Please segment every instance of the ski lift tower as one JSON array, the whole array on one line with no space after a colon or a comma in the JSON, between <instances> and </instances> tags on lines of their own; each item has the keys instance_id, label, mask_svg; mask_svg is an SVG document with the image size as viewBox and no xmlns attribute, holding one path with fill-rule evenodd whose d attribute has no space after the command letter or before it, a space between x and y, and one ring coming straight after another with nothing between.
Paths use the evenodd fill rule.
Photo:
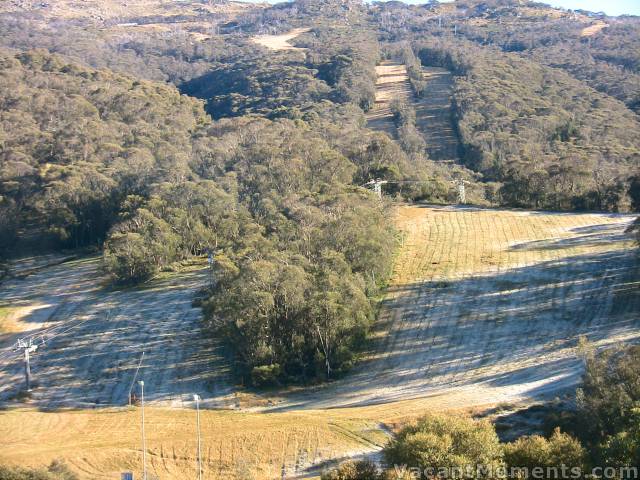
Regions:
<instances>
[{"instance_id":1,"label":"ski lift tower","mask_svg":"<svg viewBox=\"0 0 640 480\"><path fill-rule=\"evenodd\" d=\"M380 199L382 198L382 185L389 183L388 181L379 179L375 179L377 180L372 180L366 183L365 186L368 187L372 187L373 190Z\"/></svg>"},{"instance_id":2,"label":"ski lift tower","mask_svg":"<svg viewBox=\"0 0 640 480\"><path fill-rule=\"evenodd\" d=\"M27 340L23 339L19 339L15 345L14 350L23 350L24 356L25 373L25 377L26 391L29 392L31 391L31 381L30 358L30 354L34 352L38 349L38 345L34 343L32 337ZM41 343L44 344L44 339Z\"/></svg>"},{"instance_id":3,"label":"ski lift tower","mask_svg":"<svg viewBox=\"0 0 640 480\"><path fill-rule=\"evenodd\" d=\"M457 187L457 200L458 204L465 204L466 202L466 191L465 184L471 183L462 179L457 179L455 183Z\"/></svg>"}]
</instances>

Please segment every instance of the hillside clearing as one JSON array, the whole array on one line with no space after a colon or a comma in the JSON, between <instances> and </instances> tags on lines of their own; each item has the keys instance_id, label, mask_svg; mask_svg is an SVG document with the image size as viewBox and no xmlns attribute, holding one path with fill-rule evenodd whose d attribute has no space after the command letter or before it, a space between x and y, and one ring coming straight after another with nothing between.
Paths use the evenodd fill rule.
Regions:
<instances>
[{"instance_id":1,"label":"hillside clearing","mask_svg":"<svg viewBox=\"0 0 640 480\"><path fill-rule=\"evenodd\" d=\"M203 331L201 310L191 304L196 291L207 282L206 271L195 265L189 272L167 274L141 289L111 290L101 285L97 259L83 259L42 269L22 280L12 278L0 286L0 304L27 310L13 326L14 331L29 330L35 339L44 328L46 345L33 356L32 368L36 386L28 405L51 408L57 406L123 405L142 351L146 351L140 374L147 382L148 401L162 405L191 406L190 392L201 393L206 407L284 409L360 406L424 397L431 406L442 407L441 395L447 393L447 405L462 407L543 397L575 384L581 368L573 350L580 334L601 345L638 338L640 331L636 315L640 305L636 256L630 235L623 232L634 216L614 214L573 214L453 207L399 206L396 220L404 238L372 348L361 365L347 379L316 389L274 395L237 397L227 381L229 365L219 343ZM23 379L21 358L7 347L19 334L6 334L0 356L0 398L11 405Z\"/></svg>"},{"instance_id":2,"label":"hillside clearing","mask_svg":"<svg viewBox=\"0 0 640 480\"><path fill-rule=\"evenodd\" d=\"M202 392L208 407L245 407L245 411L203 410L205 478L235 478L248 475L260 480L278 478L283 472L292 479L306 474L308 467L333 459L377 452L392 428L428 411L480 411L498 405L523 405L560 394L575 384L582 368L574 350L579 334L602 346L640 338L637 312L640 307L638 265L631 237L623 231L634 216L613 214L579 214L414 205L398 207L397 221L403 240L375 339L362 364L344 379L316 389L262 396L234 393L225 382L225 361L214 347L210 356L189 360L198 345L199 311L191 307L192 292L207 279L202 270L165 276L146 288L106 292L96 285L96 258L72 262L38 271L20 282L11 279L0 288L0 296L14 305L48 301L56 315L39 312L47 323L87 319L63 342L52 341L35 357L34 372L42 386L35 389L32 406L93 405L124 402L141 343L150 344L152 353L142 375L151 405L147 411L147 442L151 471L163 478L188 479L196 472L193 408L159 408L164 405L192 407L188 393ZM85 479L113 478L119 471L131 470L140 474L139 409L111 408L76 411L6 410L0 414L0 433L6 438L0 461L37 466L62 457ZM3 352L2 388L21 381L19 361L7 362ZM94 304L98 292L103 300ZM103 316L110 309L110 322Z\"/></svg>"},{"instance_id":3,"label":"hillside clearing","mask_svg":"<svg viewBox=\"0 0 640 480\"><path fill-rule=\"evenodd\" d=\"M296 28L286 33L277 35L260 35L252 37L252 41L269 49L277 51L292 50L305 51L305 48L296 47L289 42L289 41L302 34L310 31L310 28Z\"/></svg>"},{"instance_id":4,"label":"hillside clearing","mask_svg":"<svg viewBox=\"0 0 640 480\"><path fill-rule=\"evenodd\" d=\"M386 61L375 67L377 77L376 82L375 102L374 106L367 114L368 127L372 129L385 132L391 137L395 137L396 129L390 107L392 100L397 98L408 103L413 103L413 93L409 81L405 65L388 61Z\"/></svg>"},{"instance_id":5,"label":"hillside clearing","mask_svg":"<svg viewBox=\"0 0 640 480\"><path fill-rule=\"evenodd\" d=\"M313 412L278 414L254 414L206 410L201 412L202 444L204 478L229 479L245 478L268 479L281 478L283 471L287 477L304 471L308 465L317 464L346 455L362 454L378 450L388 437L375 421L341 412L334 414ZM0 433L4 439L0 462L37 466L62 458L84 479L110 479L118 477L120 472L129 470L135 473L136 478L141 478L140 409L40 412L32 410L23 410L0 413ZM145 408L148 468L151 475L179 480L197 477L196 462L195 411L186 409Z\"/></svg>"},{"instance_id":6,"label":"hillside clearing","mask_svg":"<svg viewBox=\"0 0 640 480\"><path fill-rule=\"evenodd\" d=\"M416 119L416 127L421 132L426 143L428 155L430 159L439 161L450 160L454 161L458 160L459 141L452 109L453 75L450 71L439 67L422 67L423 78L426 82L426 87L423 96L415 101Z\"/></svg>"},{"instance_id":7,"label":"hillside clearing","mask_svg":"<svg viewBox=\"0 0 640 480\"><path fill-rule=\"evenodd\" d=\"M378 340L360 367L346 379L312 392L283 396L279 408L285 409L360 406L424 397L425 404L436 408L518 401L545 398L567 389L578 380L582 368L574 350L580 335L584 335L599 346L640 339L640 324L637 317L640 301L637 258L631 237L624 232L634 216L611 214L574 214L450 207L404 206L398 209L398 225L404 237L387 298L383 304Z\"/></svg>"},{"instance_id":8,"label":"hillside clearing","mask_svg":"<svg viewBox=\"0 0 640 480\"><path fill-rule=\"evenodd\" d=\"M387 133L392 138L396 137L397 131L390 106L393 99L398 99L415 109L416 117L416 127L425 141L429 158L433 160L457 160L458 156L459 141L453 117L452 106L453 76L451 72L443 68L435 67L422 67L422 74L426 84L424 94L419 98L415 95L410 83L405 65L389 61L385 61L376 67L376 86L375 105L366 115L369 128Z\"/></svg>"},{"instance_id":9,"label":"hillside clearing","mask_svg":"<svg viewBox=\"0 0 640 480\"><path fill-rule=\"evenodd\" d=\"M584 28L581 32L581 36L583 37L587 37L592 36L597 34L601 31L609 26L608 24L602 21L599 21L595 23L594 24Z\"/></svg>"},{"instance_id":10,"label":"hillside clearing","mask_svg":"<svg viewBox=\"0 0 640 480\"><path fill-rule=\"evenodd\" d=\"M228 368L221 347L203 331L200 309L192 305L195 292L207 283L207 275L200 265L180 275L168 274L142 288L114 290L101 285L107 282L100 271L99 258L88 258L41 269L23 279L11 279L0 285L0 304L7 304L21 311L20 318L13 316L12 331L4 335L0 352L0 401L13 404L16 394L23 384L23 368L20 355L11 350L11 344L28 334L37 344L45 343L32 357L32 370L35 386L28 404L40 407L125 405L128 400L128 391L143 350L146 355L139 371L148 386L148 401L180 406L185 399L190 405L192 392L199 392L207 404L213 401L216 406L229 406L223 398L228 392L224 380Z\"/></svg>"}]
</instances>

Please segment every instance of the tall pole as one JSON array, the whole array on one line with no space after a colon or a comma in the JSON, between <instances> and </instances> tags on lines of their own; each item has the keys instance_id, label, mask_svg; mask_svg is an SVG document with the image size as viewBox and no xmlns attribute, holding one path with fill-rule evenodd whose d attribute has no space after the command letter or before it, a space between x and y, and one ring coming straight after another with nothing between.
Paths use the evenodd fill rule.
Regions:
<instances>
[{"instance_id":1,"label":"tall pole","mask_svg":"<svg viewBox=\"0 0 640 480\"><path fill-rule=\"evenodd\" d=\"M26 388L27 392L31 391L31 382L30 359L30 348L24 348L24 352L25 372Z\"/></svg>"},{"instance_id":2,"label":"tall pole","mask_svg":"<svg viewBox=\"0 0 640 480\"><path fill-rule=\"evenodd\" d=\"M133 405L132 404L132 393L142 362L144 358L145 353L143 350L138 364L129 390L128 397L129 406Z\"/></svg>"},{"instance_id":3,"label":"tall pole","mask_svg":"<svg viewBox=\"0 0 640 480\"><path fill-rule=\"evenodd\" d=\"M200 423L199 404L200 398L198 394L194 394L194 399L196 403L197 419L197 444L198 466L198 480L202 480L202 465L201 444Z\"/></svg>"},{"instance_id":4,"label":"tall pole","mask_svg":"<svg viewBox=\"0 0 640 480\"><path fill-rule=\"evenodd\" d=\"M142 437L143 471L143 480L147 480L146 457L146 450L145 427L144 404L144 381L138 381L141 389L141 402L142 422L141 429Z\"/></svg>"}]
</instances>

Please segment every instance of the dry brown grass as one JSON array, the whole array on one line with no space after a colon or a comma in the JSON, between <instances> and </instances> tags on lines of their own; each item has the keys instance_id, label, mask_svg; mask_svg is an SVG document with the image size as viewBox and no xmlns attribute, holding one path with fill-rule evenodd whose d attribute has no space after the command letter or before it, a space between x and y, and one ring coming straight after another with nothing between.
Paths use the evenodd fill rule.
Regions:
<instances>
[{"instance_id":1,"label":"dry brown grass","mask_svg":"<svg viewBox=\"0 0 640 480\"><path fill-rule=\"evenodd\" d=\"M597 34L601 31L609 26L609 25L602 21L598 21L592 25L587 27L582 30L581 35L582 37L586 37L593 36Z\"/></svg>"},{"instance_id":2,"label":"dry brown grass","mask_svg":"<svg viewBox=\"0 0 640 480\"><path fill-rule=\"evenodd\" d=\"M288 42L301 34L310 31L310 28L297 28L284 34L274 35L260 35L252 37L252 41L269 49L277 51L294 50L302 51L307 50L304 48L296 47Z\"/></svg>"},{"instance_id":3,"label":"dry brown grass","mask_svg":"<svg viewBox=\"0 0 640 480\"><path fill-rule=\"evenodd\" d=\"M404 236L404 245L398 258L392 284L397 285L428 280L450 280L534 264L563 257L631 248L633 244L632 237L615 242L577 242L562 244L562 239L576 238L576 230L591 225L615 225L628 224L630 216L622 216L595 214L569 214L506 210L480 209L452 210L446 207L403 206L397 210L397 224ZM531 242L556 241L555 246L541 245L537 248L510 248L517 245Z\"/></svg>"},{"instance_id":4,"label":"dry brown grass","mask_svg":"<svg viewBox=\"0 0 640 480\"><path fill-rule=\"evenodd\" d=\"M201 411L203 466L205 479L224 479L251 478L269 480L281 477L284 464L287 476L303 471L309 464L378 450L387 440L388 432L424 414L433 404L419 399L369 407L282 413L247 413L228 411ZM117 479L120 472L131 471L141 479L140 407L120 410L75 410L52 412L29 410L7 411L0 413L0 434L3 439L3 447L0 451L0 463L37 467L61 458L83 479ZM180 480L197 478L196 459L195 414L194 410L153 408L145 407L148 471L164 479ZM451 412L470 413L468 409L458 409Z\"/></svg>"},{"instance_id":5,"label":"dry brown grass","mask_svg":"<svg viewBox=\"0 0 640 480\"><path fill-rule=\"evenodd\" d=\"M548 306L546 314L531 300L532 312L522 310L503 321L516 324L531 316L531 323L550 343L566 334L555 329L567 307L554 295L569 292L580 298L581 282L566 288L566 270L550 271L542 286L534 276L524 285L505 285L477 300L476 315L464 311L464 303L473 302L475 275L483 276L487 288L529 277L503 275L493 282L491 274L562 259L577 259L631 248L631 240L620 233L632 217L600 214L572 214L446 207L400 206L396 218L404 239L391 288L424 284L423 292L431 299L440 298L447 309L438 321L439 305L419 310L414 302L404 302L404 313L392 328L387 346L379 352L380 362L372 357L365 368L325 389L308 392L302 397L289 396L274 413L202 410L203 453L206 479L254 478L258 480L280 478L284 464L287 475L302 471L307 464L377 450L386 441L385 429L393 429L430 410L479 411L501 402L515 403L523 399L517 383L519 367L533 368L546 379L541 358L547 353L550 361L571 359L571 345L533 352L530 357L526 349L533 332L514 328L512 340L519 358L493 358L493 353L503 351L471 332L470 339L479 341L489 363L474 366L464 360L464 352L474 346L457 327L479 328L504 334L512 332L501 325L502 320L484 321L478 306L509 310L509 289L532 288L530 298L550 298L558 307ZM116 478L119 471L131 470L140 476L140 408L122 409L52 411L11 410L0 413L0 435L3 439L0 462L37 466L62 457L84 479ZM161 478L181 479L196 478L195 411L147 407L147 441L150 470ZM599 287L585 285L584 290L599 311L591 326L599 328L619 318L607 312L613 293L621 284L605 282L603 274L594 270L593 277L602 276ZM458 340L467 350L445 351L429 340L430 348L414 347L404 339L416 340L416 332L429 338L440 335L453 347ZM511 376L515 390L490 383L464 383L489 375ZM400 378L398 385L391 380L411 374L413 369L422 374L411 383ZM364 400L360 407L332 408L355 400ZM429 383L438 375L448 379L440 386ZM412 321L423 330L401 328ZM404 360L396 365L393 359L402 353ZM437 364L450 358L452 367ZM467 279L462 286L453 285L461 279ZM590 296L602 295L606 302ZM436 283L443 283L440 294ZM426 376L425 366L433 369ZM587 311L575 315L588 317ZM456 381L460 388L451 388Z\"/></svg>"},{"instance_id":6,"label":"dry brown grass","mask_svg":"<svg viewBox=\"0 0 640 480\"><path fill-rule=\"evenodd\" d=\"M346 453L355 453L376 450L386 438L377 427L377 422L363 415L350 417L349 412L307 412L272 414L246 413L223 411L201 411L205 479L238 478L244 474L248 478L269 479L280 478L283 465L288 473L293 473L295 467L339 457ZM33 410L8 411L0 414L0 433L3 439L0 461L15 464L34 466L44 465L56 458L62 458L84 478L99 479L118 478L118 472L130 470L140 475L141 454L140 443L140 408L122 410L41 412ZM189 479L196 477L196 461L195 410L145 408L149 471L162 478Z\"/></svg>"}]
</instances>

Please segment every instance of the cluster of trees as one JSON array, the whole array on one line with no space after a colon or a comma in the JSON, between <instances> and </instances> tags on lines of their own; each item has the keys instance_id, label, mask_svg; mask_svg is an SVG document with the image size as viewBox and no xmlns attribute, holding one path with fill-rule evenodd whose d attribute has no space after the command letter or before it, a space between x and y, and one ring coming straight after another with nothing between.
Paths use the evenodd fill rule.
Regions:
<instances>
[{"instance_id":1,"label":"cluster of trees","mask_svg":"<svg viewBox=\"0 0 640 480\"><path fill-rule=\"evenodd\" d=\"M322 79L318 78L318 71L307 67L294 60L290 60L288 53L280 54L274 53L272 57L258 55L239 57L234 63L223 64L204 75L193 79L183 84L180 88L185 94L207 100L207 112L214 118L245 115L250 113L270 116L283 115L294 106L306 108L321 100L330 98L331 89Z\"/></svg>"},{"instance_id":2,"label":"cluster of trees","mask_svg":"<svg viewBox=\"0 0 640 480\"><path fill-rule=\"evenodd\" d=\"M199 174L196 181L157 185L146 201L130 196L121 212L122 221L113 228L105 246L105 265L122 280L143 279L179 259L209 251L215 253L215 284L203 306L210 326L232 345L238 361L238 370L248 383L261 385L281 382L333 378L352 364L357 347L365 338L374 315L370 299L387 277L395 240L383 206L368 192L349 186L360 169L377 162L375 153L351 160L333 142L345 142L344 138L323 138L311 125L326 124L319 111L308 120L224 120L210 127L207 138L217 140L205 162L191 165ZM323 133L330 135L328 124Z\"/></svg>"},{"instance_id":3,"label":"cluster of trees","mask_svg":"<svg viewBox=\"0 0 640 480\"><path fill-rule=\"evenodd\" d=\"M619 102L584 85L567 74L494 49L480 48L462 39L430 36L423 38L415 45L424 64L443 66L457 73L454 98L459 130L464 146L464 160L469 167L483 173L487 179L502 182L501 201L507 205L538 208L567 209L624 210L629 208L628 188L629 178L637 172L640 159L640 123L635 115Z\"/></svg>"},{"instance_id":4,"label":"cluster of trees","mask_svg":"<svg viewBox=\"0 0 640 480\"><path fill-rule=\"evenodd\" d=\"M633 466L640 466L640 373L637 368L640 357L640 345L616 347L599 353L589 348L584 350L586 370L581 388L577 392L577 409L572 412L564 412L553 420L581 440L594 465L617 468Z\"/></svg>"},{"instance_id":5,"label":"cluster of trees","mask_svg":"<svg viewBox=\"0 0 640 480\"><path fill-rule=\"evenodd\" d=\"M47 237L56 245L70 247L101 244L118 213L120 202L129 194L145 195L153 183L164 181L177 181L189 175L194 132L209 121L199 101L182 96L172 87L107 72L87 69L41 51L32 51L15 55L0 51L0 216L3 225L0 243L6 247L15 243L15 236L21 231L23 237L33 236L42 245Z\"/></svg>"},{"instance_id":6,"label":"cluster of trees","mask_svg":"<svg viewBox=\"0 0 640 480\"><path fill-rule=\"evenodd\" d=\"M465 417L427 416L400 430L383 450L385 470L370 461L348 462L322 475L323 480L402 480L412 478L437 478L439 473L447 478L521 479L532 478L556 479L570 478L598 478L606 471L615 472L615 478L622 480L633 478L633 469L640 465L640 374L636 368L640 357L640 346L633 346L606 351L599 354L588 353L582 387L577 391L577 406L574 411L558 413L549 421L562 424L566 434L555 426L547 436L537 435L523 436L510 443L501 443L492 424L486 421L475 421Z\"/></svg>"},{"instance_id":7,"label":"cluster of trees","mask_svg":"<svg viewBox=\"0 0 640 480\"><path fill-rule=\"evenodd\" d=\"M399 480L437 478L498 479L523 479L530 478L561 479L561 472L581 473L577 478L584 478L583 474L587 471L588 459L585 450L577 439L557 429L548 437L538 435L524 436L513 442L504 444L500 442L492 424L487 421L476 421L467 417L459 417L440 415L428 415L399 431L383 450L384 468L380 468L373 462L368 460L346 462L322 475L322 480Z\"/></svg>"},{"instance_id":8,"label":"cluster of trees","mask_svg":"<svg viewBox=\"0 0 640 480\"><path fill-rule=\"evenodd\" d=\"M104 246L104 266L116 281L126 283L145 281L177 261L214 251L216 258L216 283L204 304L210 326L227 339L237 354L239 369L249 383L261 384L333 378L350 367L374 317L373 299L388 275L395 239L385 204L360 186L371 178L424 179L427 165L414 162L389 137L366 130L363 112L355 103L318 102L303 111L296 106L286 118L241 117L211 122L200 101L181 95L174 87L80 66L40 50L14 55L4 52L0 66L2 154L0 185L4 246L14 245L17 238L33 238L40 246L47 237L60 246Z\"/></svg>"},{"instance_id":9,"label":"cluster of trees","mask_svg":"<svg viewBox=\"0 0 640 480\"><path fill-rule=\"evenodd\" d=\"M422 156L426 155L426 142L416 127L416 112L412 105L399 98L394 98L390 103L390 109L393 115L394 122L396 126L398 141L405 152L414 156Z\"/></svg>"}]
</instances>

